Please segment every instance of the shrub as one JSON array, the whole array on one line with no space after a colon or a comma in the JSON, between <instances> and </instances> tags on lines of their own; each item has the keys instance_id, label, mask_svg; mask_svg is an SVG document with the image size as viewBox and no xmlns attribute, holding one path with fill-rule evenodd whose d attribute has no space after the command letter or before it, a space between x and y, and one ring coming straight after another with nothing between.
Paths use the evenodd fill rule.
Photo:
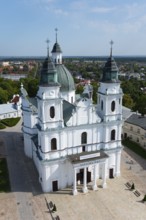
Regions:
<instances>
[{"instance_id":1,"label":"shrub","mask_svg":"<svg viewBox=\"0 0 146 220\"><path fill-rule=\"evenodd\" d=\"M5 125L5 126L12 127L16 125L18 123L20 119L20 117L16 117L18 118L8 118L1 120L1 123Z\"/></svg>"},{"instance_id":2,"label":"shrub","mask_svg":"<svg viewBox=\"0 0 146 220\"><path fill-rule=\"evenodd\" d=\"M138 144L132 141L127 138L128 139L124 139L122 142L123 145L127 147L133 151L137 154L144 158L145 160L146 158L146 150L143 148Z\"/></svg>"},{"instance_id":3,"label":"shrub","mask_svg":"<svg viewBox=\"0 0 146 220\"><path fill-rule=\"evenodd\" d=\"M7 127L5 125L0 122L0 129L5 129Z\"/></svg>"}]
</instances>

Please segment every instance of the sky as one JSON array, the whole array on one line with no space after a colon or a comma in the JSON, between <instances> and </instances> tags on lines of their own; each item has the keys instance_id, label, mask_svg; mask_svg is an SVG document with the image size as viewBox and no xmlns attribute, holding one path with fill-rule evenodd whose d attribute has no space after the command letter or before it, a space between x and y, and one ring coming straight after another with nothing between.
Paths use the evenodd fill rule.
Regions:
<instances>
[{"instance_id":1,"label":"sky","mask_svg":"<svg viewBox=\"0 0 146 220\"><path fill-rule=\"evenodd\" d=\"M137 56L135 55L146 56L146 0L0 0L0 56L46 56L47 52L47 48L46 39L50 40L49 46L51 50L55 42L55 28L58 28L58 42L60 45L63 52L63 56L108 56L110 52L110 41L113 40L113 55L118 56Z\"/></svg>"}]
</instances>

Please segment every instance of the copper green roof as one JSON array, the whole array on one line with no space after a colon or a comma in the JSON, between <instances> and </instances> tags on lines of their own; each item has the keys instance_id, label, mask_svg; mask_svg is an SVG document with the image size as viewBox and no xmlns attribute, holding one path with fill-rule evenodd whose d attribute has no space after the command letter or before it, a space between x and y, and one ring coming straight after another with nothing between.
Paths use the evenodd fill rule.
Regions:
<instances>
[{"instance_id":1,"label":"copper green roof","mask_svg":"<svg viewBox=\"0 0 146 220\"><path fill-rule=\"evenodd\" d=\"M40 85L45 86L51 86L58 85L57 80L57 74L56 69L52 61L51 62L49 55L45 60L42 67L40 81Z\"/></svg>"},{"instance_id":2,"label":"copper green roof","mask_svg":"<svg viewBox=\"0 0 146 220\"><path fill-rule=\"evenodd\" d=\"M70 103L65 100L63 100L63 116L65 127L66 125L66 124L71 117L72 117L73 114L74 113L72 112L76 110L76 106Z\"/></svg>"},{"instance_id":3,"label":"copper green roof","mask_svg":"<svg viewBox=\"0 0 146 220\"><path fill-rule=\"evenodd\" d=\"M56 69L57 73L58 82L61 86L60 91L62 92L75 90L75 86L73 78L71 74L67 68L62 64L58 64L60 65L56 65Z\"/></svg>"},{"instance_id":4,"label":"copper green roof","mask_svg":"<svg viewBox=\"0 0 146 220\"><path fill-rule=\"evenodd\" d=\"M102 77L101 82L105 82L110 83L119 82L118 77L118 68L114 59L112 56L112 54L108 59L105 65L103 70L103 74Z\"/></svg>"},{"instance_id":5,"label":"copper green roof","mask_svg":"<svg viewBox=\"0 0 146 220\"><path fill-rule=\"evenodd\" d=\"M54 53L58 52L56 53L62 53L62 51L60 45L56 42L53 47L52 51L50 52Z\"/></svg>"}]
</instances>

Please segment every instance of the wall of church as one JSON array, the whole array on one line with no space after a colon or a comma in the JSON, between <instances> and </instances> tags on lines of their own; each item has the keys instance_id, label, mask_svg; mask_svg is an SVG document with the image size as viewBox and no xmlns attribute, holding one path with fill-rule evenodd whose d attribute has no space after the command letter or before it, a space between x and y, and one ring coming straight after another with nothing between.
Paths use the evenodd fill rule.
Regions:
<instances>
[{"instance_id":1,"label":"wall of church","mask_svg":"<svg viewBox=\"0 0 146 220\"><path fill-rule=\"evenodd\" d=\"M70 103L72 103L72 105L75 101L75 91L69 91L65 92L62 92L60 93L61 97L62 98Z\"/></svg>"},{"instance_id":2,"label":"wall of church","mask_svg":"<svg viewBox=\"0 0 146 220\"><path fill-rule=\"evenodd\" d=\"M72 166L70 162L66 160L64 161L58 161L50 163L50 161L47 165L47 162L43 163L39 162L39 167L38 164L38 160L35 156L34 159L34 160L39 173L39 179L42 186L42 188L44 192L48 192L53 191L53 181L57 181L58 183L58 189L61 189L66 187L72 185L73 181L73 170Z\"/></svg>"},{"instance_id":3,"label":"wall of church","mask_svg":"<svg viewBox=\"0 0 146 220\"><path fill-rule=\"evenodd\" d=\"M24 133L23 132L24 140L24 149L25 155L31 158L32 158L32 142L31 138L32 136L28 134Z\"/></svg>"}]
</instances>

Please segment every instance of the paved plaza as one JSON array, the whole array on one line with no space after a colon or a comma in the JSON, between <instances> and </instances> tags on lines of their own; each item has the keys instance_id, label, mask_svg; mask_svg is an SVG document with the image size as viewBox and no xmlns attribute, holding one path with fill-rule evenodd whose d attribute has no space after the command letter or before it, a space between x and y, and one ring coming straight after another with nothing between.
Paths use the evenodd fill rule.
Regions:
<instances>
[{"instance_id":1,"label":"paved plaza","mask_svg":"<svg viewBox=\"0 0 146 220\"><path fill-rule=\"evenodd\" d=\"M81 186L78 189L78 196L71 196L71 188L59 191L55 193L49 193L43 194L40 187L36 170L31 160L25 157L23 150L23 143L21 129L21 121L15 128L11 128L1 131L0 132L0 153L7 158L11 184L12 192L8 193L0 193L0 220L49 220L53 219L47 207L45 199L49 202L52 201L57 206L57 212L53 213L53 217L59 216L61 220L115 220L146 220L146 204L142 203L141 201L146 193L146 161L141 158L129 150L125 148L122 153L121 172L121 177L107 180L107 189L101 189L102 180L97 180L98 190L93 192L89 183L88 188L89 192L86 194L82 193ZM129 184L135 183L135 190L133 191L129 190L125 184L128 182ZM137 190L141 196L137 196L133 193Z\"/></svg>"}]
</instances>

